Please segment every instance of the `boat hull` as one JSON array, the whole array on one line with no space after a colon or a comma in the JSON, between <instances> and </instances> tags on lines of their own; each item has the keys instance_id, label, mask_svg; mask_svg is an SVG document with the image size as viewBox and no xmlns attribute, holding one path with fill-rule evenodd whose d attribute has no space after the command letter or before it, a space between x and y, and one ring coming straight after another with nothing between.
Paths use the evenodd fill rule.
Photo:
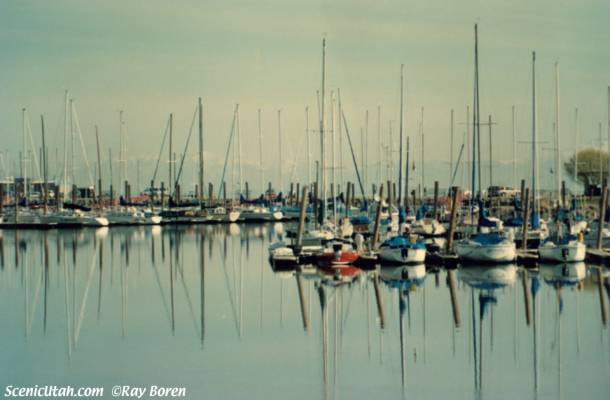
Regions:
<instances>
[{"instance_id":1,"label":"boat hull","mask_svg":"<svg viewBox=\"0 0 610 400\"><path fill-rule=\"evenodd\" d=\"M586 245L583 243L574 241L566 244L562 244L558 245L550 243L543 245L539 247L539 260L546 262L564 263L569 262L580 262L585 260L586 254Z\"/></svg>"}]
</instances>

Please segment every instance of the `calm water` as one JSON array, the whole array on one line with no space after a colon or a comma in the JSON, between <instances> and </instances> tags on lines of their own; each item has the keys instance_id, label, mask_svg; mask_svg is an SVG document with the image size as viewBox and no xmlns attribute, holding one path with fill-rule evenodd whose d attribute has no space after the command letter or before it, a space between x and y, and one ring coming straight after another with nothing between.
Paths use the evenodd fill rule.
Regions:
<instances>
[{"instance_id":1,"label":"calm water","mask_svg":"<svg viewBox=\"0 0 610 400\"><path fill-rule=\"evenodd\" d=\"M273 272L267 260L267 247L285 227L278 225L119 228L96 230L33 232L2 231L0 280L0 385L43 385L104 386L109 397L110 388L116 384L185 386L189 398L220 399L368 399L373 398L606 399L610 397L610 334L604 320L610 292L605 270L579 264L567 268L547 267L527 273L515 266L433 271L421 268L383 269L376 296L374 272L339 279L311 268L298 277L292 272ZM456 301L452 308L452 285Z\"/></svg>"}]
</instances>

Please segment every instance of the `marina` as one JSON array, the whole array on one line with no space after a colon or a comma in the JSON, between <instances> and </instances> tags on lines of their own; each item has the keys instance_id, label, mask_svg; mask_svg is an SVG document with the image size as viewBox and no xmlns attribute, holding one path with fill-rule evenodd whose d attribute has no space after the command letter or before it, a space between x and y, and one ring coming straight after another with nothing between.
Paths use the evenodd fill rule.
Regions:
<instances>
[{"instance_id":1,"label":"marina","mask_svg":"<svg viewBox=\"0 0 610 400\"><path fill-rule=\"evenodd\" d=\"M607 45L609 5L599 0L579 4L479 2L355 2L315 0L305 3L192 1L35 2L7 0L0 4L0 48L5 56L0 64L0 277L0 392L6 397L110 398L283 399L606 399L610 398L610 91Z\"/></svg>"}]
</instances>

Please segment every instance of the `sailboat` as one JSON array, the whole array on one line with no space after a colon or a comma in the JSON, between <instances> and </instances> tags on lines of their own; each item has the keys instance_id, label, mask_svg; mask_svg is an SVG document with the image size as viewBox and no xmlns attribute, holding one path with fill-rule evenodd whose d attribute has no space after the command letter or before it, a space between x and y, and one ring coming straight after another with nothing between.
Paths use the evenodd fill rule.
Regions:
<instances>
[{"instance_id":1,"label":"sailboat","mask_svg":"<svg viewBox=\"0 0 610 400\"><path fill-rule=\"evenodd\" d=\"M462 262L487 263L500 263L511 262L516 259L516 246L513 237L500 232L484 232L484 228L496 224L485 215L480 198L481 190L479 178L478 197L479 207L477 233L468 238L457 241L455 245L455 251ZM479 94L478 71L478 33L477 26L475 23L475 86L474 109L473 143L472 184L473 191L476 186L475 179L477 171L476 152L477 139L480 135L479 112Z\"/></svg>"}]
</instances>

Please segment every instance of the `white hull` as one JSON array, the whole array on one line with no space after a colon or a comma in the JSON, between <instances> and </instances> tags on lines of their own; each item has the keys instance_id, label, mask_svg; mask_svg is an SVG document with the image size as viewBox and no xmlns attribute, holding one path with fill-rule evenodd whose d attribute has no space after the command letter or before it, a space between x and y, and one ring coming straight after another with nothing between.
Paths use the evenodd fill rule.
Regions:
<instances>
[{"instance_id":1,"label":"white hull","mask_svg":"<svg viewBox=\"0 0 610 400\"><path fill-rule=\"evenodd\" d=\"M539 252L539 257L541 261L566 263L564 262L580 262L585 260L586 254L586 244L576 241L571 241L568 244L556 245L550 241L540 246L538 250Z\"/></svg>"},{"instance_id":2,"label":"white hull","mask_svg":"<svg viewBox=\"0 0 610 400\"><path fill-rule=\"evenodd\" d=\"M379 259L381 262L401 264L419 264L425 262L426 253L426 249L409 249L397 248L381 247L379 250Z\"/></svg>"},{"instance_id":3,"label":"white hull","mask_svg":"<svg viewBox=\"0 0 610 400\"><path fill-rule=\"evenodd\" d=\"M429 219L425 219L419 220L412 223L411 228L411 233L420 235L425 236L441 236L446 234L446 229L441 223L434 219Z\"/></svg>"},{"instance_id":4,"label":"white hull","mask_svg":"<svg viewBox=\"0 0 610 400\"><path fill-rule=\"evenodd\" d=\"M455 249L458 256L462 261L489 263L498 263L511 262L516 259L516 247L514 242L495 244L490 244L482 245L467 239L456 242Z\"/></svg>"}]
</instances>

